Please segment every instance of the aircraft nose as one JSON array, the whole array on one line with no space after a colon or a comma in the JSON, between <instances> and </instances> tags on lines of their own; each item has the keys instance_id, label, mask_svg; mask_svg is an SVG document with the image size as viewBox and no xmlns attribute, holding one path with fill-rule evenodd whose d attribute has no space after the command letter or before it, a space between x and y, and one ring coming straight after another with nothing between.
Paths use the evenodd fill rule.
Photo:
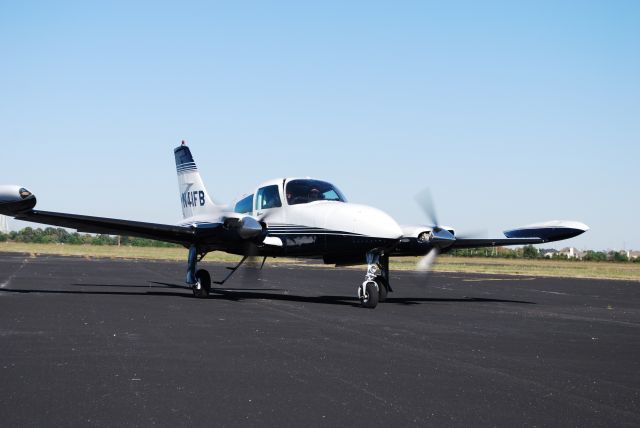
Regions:
<instances>
[{"instance_id":1,"label":"aircraft nose","mask_svg":"<svg viewBox=\"0 0 640 428\"><path fill-rule=\"evenodd\" d=\"M380 210L372 207L364 206L357 206L355 210L355 219L354 232L362 235L387 239L398 239L402 237L402 231L399 225L391 216Z\"/></svg>"}]
</instances>

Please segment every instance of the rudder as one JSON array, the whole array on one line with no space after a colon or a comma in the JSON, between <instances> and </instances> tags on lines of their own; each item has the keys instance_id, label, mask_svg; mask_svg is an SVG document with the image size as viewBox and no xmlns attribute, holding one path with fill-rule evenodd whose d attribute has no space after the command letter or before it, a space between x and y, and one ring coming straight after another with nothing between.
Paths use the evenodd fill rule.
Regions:
<instances>
[{"instance_id":1,"label":"rudder","mask_svg":"<svg viewBox=\"0 0 640 428\"><path fill-rule=\"evenodd\" d=\"M216 207L206 189L199 173L197 167L190 150L183 140L182 145L174 149L182 211L185 219L202 215L211 214L215 213Z\"/></svg>"}]
</instances>

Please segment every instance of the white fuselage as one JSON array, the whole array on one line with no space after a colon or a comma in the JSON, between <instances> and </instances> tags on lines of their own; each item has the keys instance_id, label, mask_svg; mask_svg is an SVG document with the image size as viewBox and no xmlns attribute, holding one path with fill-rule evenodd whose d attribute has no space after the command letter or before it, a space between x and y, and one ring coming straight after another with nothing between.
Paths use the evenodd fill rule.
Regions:
<instances>
[{"instance_id":1,"label":"white fuselage","mask_svg":"<svg viewBox=\"0 0 640 428\"><path fill-rule=\"evenodd\" d=\"M182 224L191 224L197 227L206 227L207 223L214 223L223 218L235 217L241 219L249 216L266 225L267 239L263 242L270 247L265 250L271 254L321 256L325 254L357 251L363 254L369 249L389 246L398 241L403 235L402 229L392 217L379 209L360 204L348 203L340 193L339 200L300 200L292 196L291 188L286 185L293 180L311 180L309 179L276 179L260 184L253 193L247 194L235 201L231 210L218 207L208 212L186 218ZM267 199L264 193L266 188L270 191Z\"/></svg>"}]
</instances>

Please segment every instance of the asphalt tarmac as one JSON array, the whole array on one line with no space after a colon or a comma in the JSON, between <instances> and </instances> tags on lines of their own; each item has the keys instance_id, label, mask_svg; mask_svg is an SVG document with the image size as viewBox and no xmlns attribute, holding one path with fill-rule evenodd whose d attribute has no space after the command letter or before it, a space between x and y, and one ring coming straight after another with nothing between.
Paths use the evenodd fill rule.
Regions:
<instances>
[{"instance_id":1,"label":"asphalt tarmac","mask_svg":"<svg viewBox=\"0 0 640 428\"><path fill-rule=\"evenodd\" d=\"M561 279L462 274L433 274L427 278L411 272L392 272L394 293L374 310L359 308L355 293L364 271L267 265L263 271L241 270L221 291L205 300L195 299L183 285L185 263L101 260L0 254L0 419L2 426L185 426L551 426L640 426L640 282ZM223 265L204 263L216 280L226 273Z\"/></svg>"}]
</instances>

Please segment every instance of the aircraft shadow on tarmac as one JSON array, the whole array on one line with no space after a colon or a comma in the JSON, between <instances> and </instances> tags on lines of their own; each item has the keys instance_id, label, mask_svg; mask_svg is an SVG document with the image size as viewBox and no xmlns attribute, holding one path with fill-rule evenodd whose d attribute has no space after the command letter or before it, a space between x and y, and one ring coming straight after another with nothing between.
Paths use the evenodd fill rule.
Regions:
<instances>
[{"instance_id":1,"label":"aircraft shadow on tarmac","mask_svg":"<svg viewBox=\"0 0 640 428\"><path fill-rule=\"evenodd\" d=\"M253 300L266 300L356 306L360 306L359 300L354 296L303 296L288 294L273 293L283 289L213 288L208 299L220 299L232 301ZM9 293L26 294L30 293L51 294L90 295L154 296L181 297L193 298L189 287L168 283L150 281L150 286L118 284L69 284L73 286L92 287L141 288L154 289L154 291L101 291L73 290L13 289L4 288L0 289L0 293ZM534 302L515 300L469 297L460 298L404 297L399 298L389 297L383 304L417 305L423 303L497 303L536 304ZM158 291L162 289L181 289L189 292Z\"/></svg>"}]
</instances>

